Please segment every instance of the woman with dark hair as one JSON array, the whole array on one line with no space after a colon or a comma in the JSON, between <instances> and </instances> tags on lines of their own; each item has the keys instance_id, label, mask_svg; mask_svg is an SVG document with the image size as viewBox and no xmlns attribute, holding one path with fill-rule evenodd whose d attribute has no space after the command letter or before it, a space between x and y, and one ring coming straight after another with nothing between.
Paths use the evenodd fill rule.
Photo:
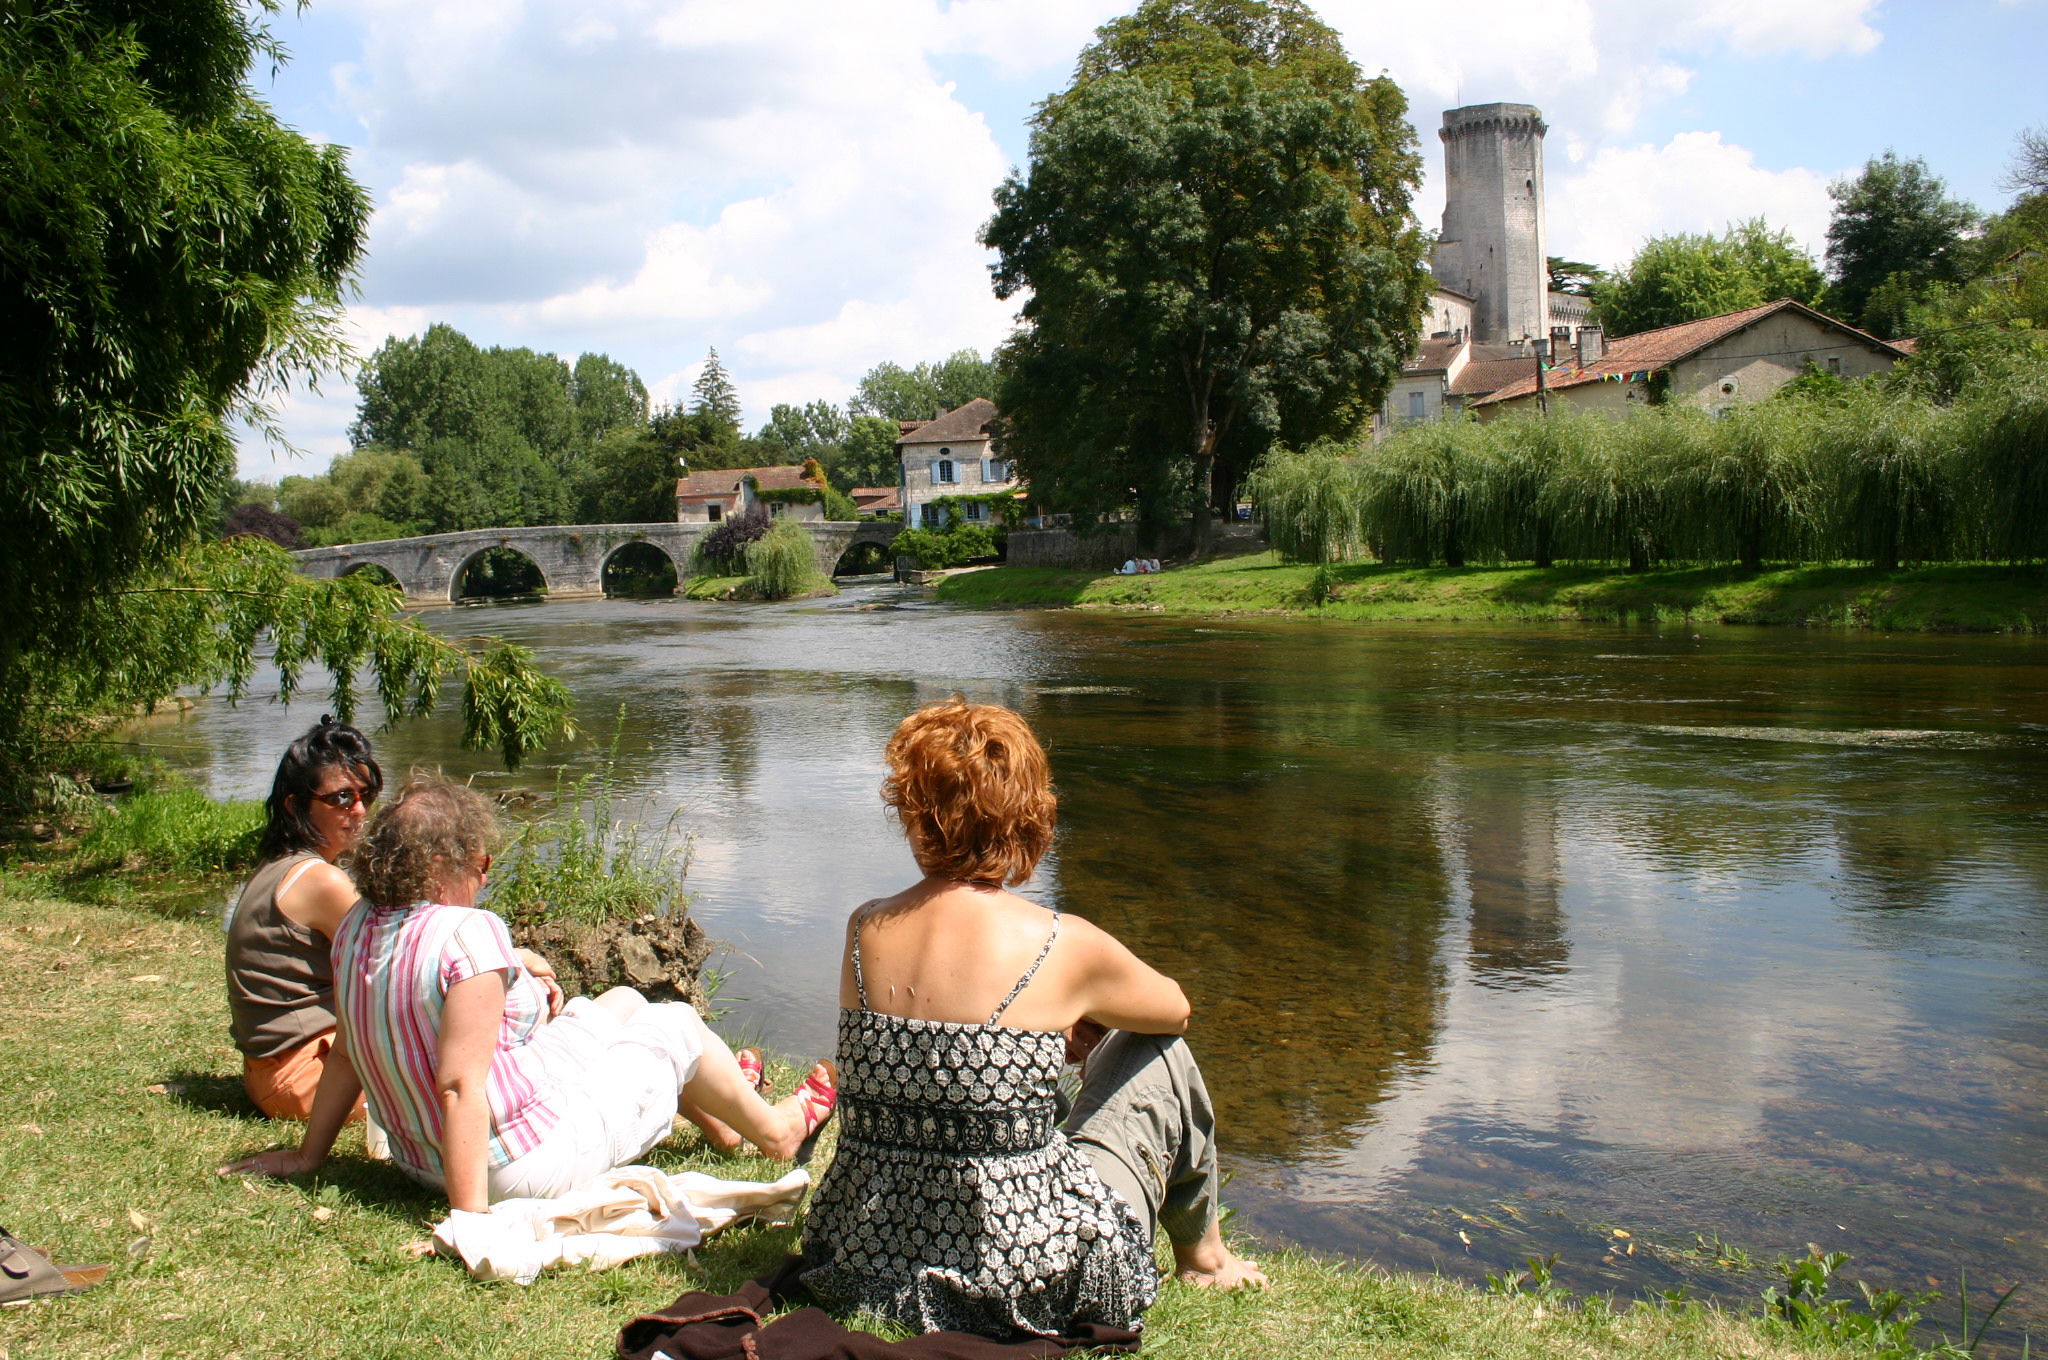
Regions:
<instances>
[{"instance_id":1,"label":"woman with dark hair","mask_svg":"<svg viewBox=\"0 0 2048 1360\"><path fill-rule=\"evenodd\" d=\"M1081 1323L1133 1329L1157 1293L1152 1238L1163 1227L1184 1282L1225 1288L1266 1283L1255 1264L1233 1254L1221 1239L1213 1119L1208 1094L1182 1035L1191 1011L1181 988L1099 928L1006 891L1029 877L1051 843L1056 808L1045 751L1016 712L955 698L912 713L889 741L883 799L894 810L924 877L905 890L856 908L848 924L842 970L838 1057L843 1125L835 1158L822 1177L805 1222L803 1283L826 1304L875 1312L916 1329L1067 1336ZM1085 1060L1080 1098L1061 1122L1056 1086L1068 1059Z\"/></svg>"},{"instance_id":2,"label":"woman with dark hair","mask_svg":"<svg viewBox=\"0 0 2048 1360\"><path fill-rule=\"evenodd\" d=\"M333 982L329 953L331 937L359 898L355 886L336 861L353 848L384 779L363 733L324 715L319 723L291 744L279 764L266 805L268 817L259 846L259 865L239 896L228 926L226 969L233 1040L243 1056L245 1089L259 1109L273 1118L305 1121L334 1043Z\"/></svg>"},{"instance_id":3,"label":"woman with dark hair","mask_svg":"<svg viewBox=\"0 0 2048 1360\"><path fill-rule=\"evenodd\" d=\"M690 1107L717 1118L772 1158L790 1158L831 1112L835 1098L830 1064L819 1063L793 1095L772 1106L757 1091L759 1080L686 1003L653 1003L626 987L557 1007L514 949L502 919L475 906L489 872L496 827L490 806L472 789L445 780L416 777L373 822L355 856L365 901L340 925L334 943L340 1036L300 1147L260 1153L221 1170L288 1177L321 1166L351 1105L364 1091L397 1166L423 1183L445 1189L452 1210L484 1213L501 1198L556 1198L638 1158L670 1135L677 1114Z\"/></svg>"}]
</instances>

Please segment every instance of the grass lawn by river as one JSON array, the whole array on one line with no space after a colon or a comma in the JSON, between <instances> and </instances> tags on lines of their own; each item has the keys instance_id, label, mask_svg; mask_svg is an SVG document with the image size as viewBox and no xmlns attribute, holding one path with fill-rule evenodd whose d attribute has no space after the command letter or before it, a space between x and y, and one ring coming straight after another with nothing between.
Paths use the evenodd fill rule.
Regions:
<instances>
[{"instance_id":1,"label":"grass lawn by river","mask_svg":"<svg viewBox=\"0 0 2048 1360\"><path fill-rule=\"evenodd\" d=\"M174 1356L607 1357L622 1323L692 1288L727 1289L775 1264L795 1243L795 1229L741 1229L700 1249L695 1263L656 1257L603 1273L553 1273L529 1288L474 1285L454 1262L410 1256L443 1206L395 1171L363 1158L359 1133L347 1132L323 1175L297 1184L213 1176L214 1166L292 1135L246 1105L225 1028L218 927L209 921L168 920L140 907L91 905L24 895L25 879L0 879L0 976L7 980L0 1020L0 1222L66 1260L113 1262L108 1284L82 1294L0 1312L0 1357ZM1380 1273L1282 1252L1261 1254L1276 1283L1266 1295L1215 1296L1170 1284L1149 1319L1146 1355L1502 1357L1773 1357L1835 1353L1769 1336L1754 1321L1703 1308L1581 1308L1536 1295L1492 1297L1446 1281ZM770 1178L772 1164L720 1158L679 1137L657 1160L739 1176Z\"/></svg>"},{"instance_id":2,"label":"grass lawn by river","mask_svg":"<svg viewBox=\"0 0 2048 1360\"><path fill-rule=\"evenodd\" d=\"M1801 566L1751 573L1732 567L1680 568L1634 573L1600 567L1392 567L1371 563L1340 564L1328 570L1324 602L1314 599L1316 568L1283 562L1271 552L1210 561L1141 577L1039 568L1000 568L948 578L935 589L939 600L966 605L1143 609L1186 614L1287 613L1356 621L1628 621L1652 619L1913 631L2048 632L2048 572L2038 568L1944 565L1890 571L1844 566Z\"/></svg>"}]
</instances>

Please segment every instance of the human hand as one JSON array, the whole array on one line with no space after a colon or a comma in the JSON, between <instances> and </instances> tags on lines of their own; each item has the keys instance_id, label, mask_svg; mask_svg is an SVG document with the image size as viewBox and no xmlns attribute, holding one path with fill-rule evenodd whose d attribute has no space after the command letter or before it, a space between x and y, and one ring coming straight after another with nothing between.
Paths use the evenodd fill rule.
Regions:
<instances>
[{"instance_id":1,"label":"human hand","mask_svg":"<svg viewBox=\"0 0 2048 1360\"><path fill-rule=\"evenodd\" d=\"M309 1161L299 1148L273 1148L217 1169L216 1174L223 1177L233 1174L258 1174L275 1178L283 1178L303 1174L317 1169L319 1163Z\"/></svg>"},{"instance_id":2,"label":"human hand","mask_svg":"<svg viewBox=\"0 0 2048 1360\"><path fill-rule=\"evenodd\" d=\"M530 950L520 949L515 951L516 957L541 985L546 996L548 1019L556 1018L565 1007L566 997L552 966L545 958Z\"/></svg>"},{"instance_id":3,"label":"human hand","mask_svg":"<svg viewBox=\"0 0 2048 1360\"><path fill-rule=\"evenodd\" d=\"M1076 1022L1066 1033L1066 1062L1076 1065L1084 1065L1092 1052L1108 1034L1107 1028L1094 1021L1084 1017Z\"/></svg>"}]
</instances>

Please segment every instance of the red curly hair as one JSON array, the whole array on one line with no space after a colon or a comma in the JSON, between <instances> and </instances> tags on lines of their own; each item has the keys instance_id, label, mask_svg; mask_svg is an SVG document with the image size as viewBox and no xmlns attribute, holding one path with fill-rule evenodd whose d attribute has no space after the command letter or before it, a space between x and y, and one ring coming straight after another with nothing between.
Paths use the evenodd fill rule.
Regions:
<instances>
[{"instance_id":1,"label":"red curly hair","mask_svg":"<svg viewBox=\"0 0 2048 1360\"><path fill-rule=\"evenodd\" d=\"M920 867L929 875L966 881L1014 885L1027 879L1050 846L1057 813L1046 754L1022 716L1002 706L970 704L959 695L918 709L900 724L884 752L891 771L881 788L884 802L896 812Z\"/></svg>"}]
</instances>

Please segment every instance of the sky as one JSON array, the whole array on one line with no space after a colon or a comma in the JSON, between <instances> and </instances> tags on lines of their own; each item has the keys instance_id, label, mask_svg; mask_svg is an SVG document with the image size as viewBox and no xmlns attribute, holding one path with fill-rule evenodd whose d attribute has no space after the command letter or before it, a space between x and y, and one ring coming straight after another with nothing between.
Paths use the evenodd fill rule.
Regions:
<instances>
[{"instance_id":1,"label":"sky","mask_svg":"<svg viewBox=\"0 0 2048 1360\"><path fill-rule=\"evenodd\" d=\"M994 349L1011 327L1016 304L995 299L977 234L1003 176L1026 163L1031 109L1066 84L1095 27L1135 6L1132 0L475 0L316 0L271 22L293 59L253 80L284 122L315 139L345 145L376 206L349 326L358 353L445 321L481 344L607 355L639 372L657 403L686 398L710 348L732 375L752 430L777 402L843 401L870 367ZM1820 255L1830 209L1828 185L1887 149L1926 160L1957 197L1994 210L2021 129L2048 126L2048 0L1467 0L1451 5L1325 0L1315 6L1368 76L1384 71L1404 88L1428 168L1413 209L1432 230L1443 213L1439 128L1443 109L1499 101L1534 103L1546 118L1547 239L1553 255L1622 266L1644 238L1762 216ZM357 398L350 373L278 397L288 450L250 434L240 442L243 477L319 474L347 444Z\"/></svg>"}]
</instances>

